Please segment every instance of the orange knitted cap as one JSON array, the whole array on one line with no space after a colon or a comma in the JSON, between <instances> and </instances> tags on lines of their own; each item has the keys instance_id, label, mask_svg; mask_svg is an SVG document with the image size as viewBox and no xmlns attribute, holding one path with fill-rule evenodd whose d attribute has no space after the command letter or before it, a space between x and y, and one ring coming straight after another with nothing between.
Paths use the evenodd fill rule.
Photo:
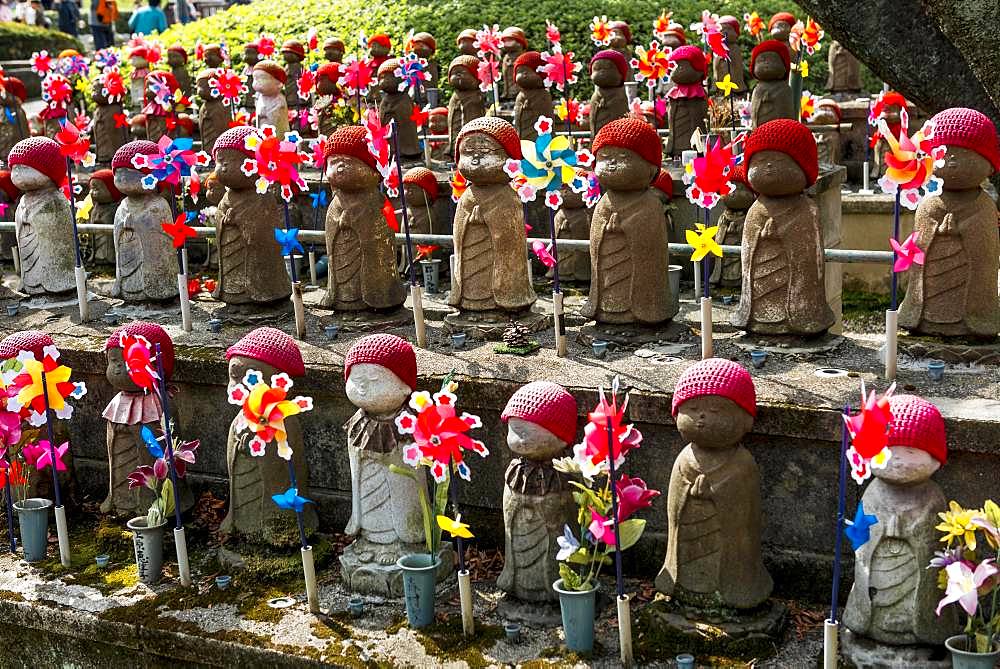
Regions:
<instances>
[{"instance_id":1,"label":"orange knitted cap","mask_svg":"<svg viewBox=\"0 0 1000 669\"><path fill-rule=\"evenodd\" d=\"M265 72L283 84L287 83L287 74L283 68L276 62L272 60L263 60L255 64L253 68L254 71L261 71Z\"/></svg>"},{"instance_id":2,"label":"orange knitted cap","mask_svg":"<svg viewBox=\"0 0 1000 669\"><path fill-rule=\"evenodd\" d=\"M342 155L351 156L360 160L369 166L372 170L377 171L375 158L367 148L367 137L365 129L360 126L341 126L335 130L327 140L324 155L324 161L335 155Z\"/></svg>"}]
</instances>

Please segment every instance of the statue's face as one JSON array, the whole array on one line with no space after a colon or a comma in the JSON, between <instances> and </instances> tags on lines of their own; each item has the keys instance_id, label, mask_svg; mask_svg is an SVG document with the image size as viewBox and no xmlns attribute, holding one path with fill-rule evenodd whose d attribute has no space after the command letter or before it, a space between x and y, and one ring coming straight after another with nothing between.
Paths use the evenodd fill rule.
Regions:
<instances>
[{"instance_id":1,"label":"statue's face","mask_svg":"<svg viewBox=\"0 0 1000 669\"><path fill-rule=\"evenodd\" d=\"M382 58L387 57L389 53L389 49L383 44L375 42L371 42L369 45L369 49L371 57L376 58Z\"/></svg>"},{"instance_id":2,"label":"statue's face","mask_svg":"<svg viewBox=\"0 0 1000 669\"><path fill-rule=\"evenodd\" d=\"M928 480L940 467L940 463L925 451L911 447L903 446L890 446L891 456L883 469L872 468L872 473L875 477L891 483L902 485L918 483Z\"/></svg>"},{"instance_id":3,"label":"statue's face","mask_svg":"<svg viewBox=\"0 0 1000 669\"><path fill-rule=\"evenodd\" d=\"M185 65L185 61L182 55L174 52L168 52L167 57L167 61L171 68L181 67L181 66Z\"/></svg>"},{"instance_id":4,"label":"statue's face","mask_svg":"<svg viewBox=\"0 0 1000 669\"><path fill-rule=\"evenodd\" d=\"M280 81L263 70L254 70L252 74L252 86L253 90L265 96L274 96L279 94L282 90L282 85Z\"/></svg>"},{"instance_id":5,"label":"statue's face","mask_svg":"<svg viewBox=\"0 0 1000 669\"><path fill-rule=\"evenodd\" d=\"M409 208L414 209L423 210L427 203L427 198L423 189L418 185L411 183L404 184L403 191Z\"/></svg>"},{"instance_id":6,"label":"statue's face","mask_svg":"<svg viewBox=\"0 0 1000 669\"><path fill-rule=\"evenodd\" d=\"M770 33L772 38L778 40L787 42L790 34L791 26L787 21L777 21L771 29Z\"/></svg>"},{"instance_id":7,"label":"statue's face","mask_svg":"<svg viewBox=\"0 0 1000 669\"><path fill-rule=\"evenodd\" d=\"M676 84L693 84L702 82L704 78L704 74L694 68L690 61L686 60L679 60L674 70L669 78Z\"/></svg>"},{"instance_id":8,"label":"statue's face","mask_svg":"<svg viewBox=\"0 0 1000 669\"><path fill-rule=\"evenodd\" d=\"M943 166L934 168L934 175L944 180L944 188L951 191L968 190L979 188L983 181L989 177L993 172L991 163L978 153L968 148L948 145L945 156Z\"/></svg>"},{"instance_id":9,"label":"statue's face","mask_svg":"<svg viewBox=\"0 0 1000 669\"><path fill-rule=\"evenodd\" d=\"M564 185L560 188L563 199L562 207L568 209L577 209L585 207L583 193L573 191L568 185Z\"/></svg>"},{"instance_id":10,"label":"statue's face","mask_svg":"<svg viewBox=\"0 0 1000 669\"><path fill-rule=\"evenodd\" d=\"M203 100L208 100L212 99L211 92L211 88L208 77L202 77L200 75L196 81L196 85L198 96Z\"/></svg>"},{"instance_id":11,"label":"statue's face","mask_svg":"<svg viewBox=\"0 0 1000 669\"><path fill-rule=\"evenodd\" d=\"M378 86L381 91L388 93L397 93L400 81L392 72L385 72L378 77Z\"/></svg>"},{"instance_id":12,"label":"statue's face","mask_svg":"<svg viewBox=\"0 0 1000 669\"><path fill-rule=\"evenodd\" d=\"M615 64L610 60L605 57L594 62L591 71L591 78L594 85L605 88L622 86L624 82L621 74Z\"/></svg>"},{"instance_id":13,"label":"statue's face","mask_svg":"<svg viewBox=\"0 0 1000 669\"><path fill-rule=\"evenodd\" d=\"M541 76L536 70L530 67L522 66L516 69L515 74L515 81L518 86L524 89L539 89L543 87L543 80Z\"/></svg>"},{"instance_id":14,"label":"statue's face","mask_svg":"<svg viewBox=\"0 0 1000 669\"><path fill-rule=\"evenodd\" d=\"M214 173L218 181L222 186L236 190L245 190L254 186L254 178L243 173L242 165L246 157L242 152L232 149L223 149L216 152L215 158L216 164Z\"/></svg>"},{"instance_id":15,"label":"statue's face","mask_svg":"<svg viewBox=\"0 0 1000 669\"><path fill-rule=\"evenodd\" d=\"M248 65L252 66L257 63L260 59L260 57L258 49L253 47L245 47L243 52L244 56L244 63Z\"/></svg>"},{"instance_id":16,"label":"statue's face","mask_svg":"<svg viewBox=\"0 0 1000 669\"><path fill-rule=\"evenodd\" d=\"M726 38L728 46L732 49L736 47L738 38L738 32L733 26L727 23L728 24L720 24L721 31Z\"/></svg>"},{"instance_id":17,"label":"statue's face","mask_svg":"<svg viewBox=\"0 0 1000 669\"><path fill-rule=\"evenodd\" d=\"M143 187L142 180L145 174L139 170L125 167L121 167L114 170L114 183L116 188L124 194L130 196L137 196L155 194L156 190L148 190Z\"/></svg>"},{"instance_id":18,"label":"statue's face","mask_svg":"<svg viewBox=\"0 0 1000 669\"><path fill-rule=\"evenodd\" d=\"M318 78L316 86L317 93L323 96L336 94L337 90L337 86L335 82L325 76Z\"/></svg>"},{"instance_id":19,"label":"statue's face","mask_svg":"<svg viewBox=\"0 0 1000 669\"><path fill-rule=\"evenodd\" d=\"M504 54L516 54L522 52L524 49L523 45L518 41L512 38L503 38L501 50Z\"/></svg>"},{"instance_id":20,"label":"statue's face","mask_svg":"<svg viewBox=\"0 0 1000 669\"><path fill-rule=\"evenodd\" d=\"M783 61L779 55L771 50L760 54L754 61L754 69L753 74L756 79L763 81L779 80L783 79L788 75Z\"/></svg>"},{"instance_id":21,"label":"statue's face","mask_svg":"<svg viewBox=\"0 0 1000 669\"><path fill-rule=\"evenodd\" d=\"M507 422L508 431L507 438L508 448L515 454L533 461L547 462L562 455L568 445L547 429L537 424L512 416Z\"/></svg>"},{"instance_id":22,"label":"statue's face","mask_svg":"<svg viewBox=\"0 0 1000 669\"><path fill-rule=\"evenodd\" d=\"M264 381L269 383L272 376L279 372L276 368L261 361L243 356L235 355L229 360L228 367L229 381L228 383L227 392L231 390L237 384L242 384L247 371L252 370L260 372Z\"/></svg>"},{"instance_id":23,"label":"statue's face","mask_svg":"<svg viewBox=\"0 0 1000 669\"><path fill-rule=\"evenodd\" d=\"M482 185L503 183L510 180L503 168L508 157L506 152L500 144L493 137L481 132L475 132L461 139L459 155L458 170L470 183Z\"/></svg>"},{"instance_id":24,"label":"statue's face","mask_svg":"<svg viewBox=\"0 0 1000 669\"><path fill-rule=\"evenodd\" d=\"M395 413L403 406L411 392L411 388L388 369L380 365L369 363L352 365L345 387L346 394L350 402L367 413L376 416L383 416Z\"/></svg>"},{"instance_id":25,"label":"statue's face","mask_svg":"<svg viewBox=\"0 0 1000 669\"><path fill-rule=\"evenodd\" d=\"M664 46L671 49L675 49L682 45L681 40L677 36L672 34L668 34L662 41Z\"/></svg>"},{"instance_id":26,"label":"statue's face","mask_svg":"<svg viewBox=\"0 0 1000 669\"><path fill-rule=\"evenodd\" d=\"M433 56L435 52L429 45L423 42L415 42L413 46L413 50L419 58L429 58Z\"/></svg>"},{"instance_id":27,"label":"statue's face","mask_svg":"<svg viewBox=\"0 0 1000 669\"><path fill-rule=\"evenodd\" d=\"M113 202L114 198L111 194L110 190L103 180L99 179L92 179L89 183L89 192L94 202L103 204Z\"/></svg>"},{"instance_id":28,"label":"statue's face","mask_svg":"<svg viewBox=\"0 0 1000 669\"><path fill-rule=\"evenodd\" d=\"M596 161L595 172L603 190L614 190L623 191L640 190L648 188L656 173L654 166L647 162L632 150L614 146L600 147L596 155Z\"/></svg>"},{"instance_id":29,"label":"statue's face","mask_svg":"<svg viewBox=\"0 0 1000 669\"><path fill-rule=\"evenodd\" d=\"M283 59L286 64L300 63L303 60L297 54L290 51L283 51L282 54Z\"/></svg>"},{"instance_id":30,"label":"statue's face","mask_svg":"<svg viewBox=\"0 0 1000 669\"><path fill-rule=\"evenodd\" d=\"M333 155L328 159L326 175L331 188L349 191L357 191L377 188L379 181L379 175L369 166L357 158L346 155Z\"/></svg>"},{"instance_id":31,"label":"statue's face","mask_svg":"<svg viewBox=\"0 0 1000 669\"><path fill-rule=\"evenodd\" d=\"M341 63L344 53L343 47L337 46L324 47L324 57L330 62Z\"/></svg>"},{"instance_id":32,"label":"statue's face","mask_svg":"<svg viewBox=\"0 0 1000 669\"><path fill-rule=\"evenodd\" d=\"M205 53L204 58L205 65L211 68L219 68L224 62L221 54L213 50Z\"/></svg>"},{"instance_id":33,"label":"statue's face","mask_svg":"<svg viewBox=\"0 0 1000 669\"><path fill-rule=\"evenodd\" d=\"M225 193L225 187L215 173L212 173L205 183L205 197L208 203L213 206L218 206L222 199Z\"/></svg>"},{"instance_id":34,"label":"statue's face","mask_svg":"<svg viewBox=\"0 0 1000 669\"><path fill-rule=\"evenodd\" d=\"M460 54L467 55L477 55L477 50L474 44L474 39L467 37L459 40L458 47Z\"/></svg>"},{"instance_id":35,"label":"statue's face","mask_svg":"<svg viewBox=\"0 0 1000 669\"><path fill-rule=\"evenodd\" d=\"M772 150L767 150L754 153L751 159L748 171L748 180L754 191L763 195L777 197L791 195L804 191L807 185L806 177L803 171L791 157L784 153Z\"/></svg>"},{"instance_id":36,"label":"statue's face","mask_svg":"<svg viewBox=\"0 0 1000 669\"><path fill-rule=\"evenodd\" d=\"M137 56L130 57L130 63L134 69L143 69L148 67L148 61L144 58Z\"/></svg>"},{"instance_id":37,"label":"statue's face","mask_svg":"<svg viewBox=\"0 0 1000 669\"><path fill-rule=\"evenodd\" d=\"M722 197L722 201L727 208L735 210L746 210L752 205L755 199L753 192L748 189L742 182L733 181L735 188L733 192L728 195Z\"/></svg>"},{"instance_id":38,"label":"statue's face","mask_svg":"<svg viewBox=\"0 0 1000 669\"><path fill-rule=\"evenodd\" d=\"M448 130L448 124L447 115L441 114L434 114L429 116L428 122L430 131L432 134L439 135L447 134Z\"/></svg>"},{"instance_id":39,"label":"statue's face","mask_svg":"<svg viewBox=\"0 0 1000 669\"><path fill-rule=\"evenodd\" d=\"M624 31L616 28L610 31L610 41L609 46L614 49L623 49L630 43Z\"/></svg>"},{"instance_id":40,"label":"statue's face","mask_svg":"<svg viewBox=\"0 0 1000 669\"><path fill-rule=\"evenodd\" d=\"M736 446L753 425L753 417L733 401L718 395L703 395L684 402L680 407L676 419L677 428L684 440L703 448L726 448Z\"/></svg>"},{"instance_id":41,"label":"statue's face","mask_svg":"<svg viewBox=\"0 0 1000 669\"><path fill-rule=\"evenodd\" d=\"M466 91L478 89L478 81L475 75L467 68L463 66L458 66L451 69L449 73L449 83L457 90Z\"/></svg>"},{"instance_id":42,"label":"statue's face","mask_svg":"<svg viewBox=\"0 0 1000 669\"><path fill-rule=\"evenodd\" d=\"M123 357L123 352L121 348L111 348L106 352L107 362L106 377L112 388L118 391L135 392L143 390L134 383L128 374L127 370Z\"/></svg>"},{"instance_id":43,"label":"statue's face","mask_svg":"<svg viewBox=\"0 0 1000 669\"><path fill-rule=\"evenodd\" d=\"M834 108L827 106L822 106L817 108L815 113L809 122L817 124L832 124L837 123L837 116Z\"/></svg>"}]
</instances>

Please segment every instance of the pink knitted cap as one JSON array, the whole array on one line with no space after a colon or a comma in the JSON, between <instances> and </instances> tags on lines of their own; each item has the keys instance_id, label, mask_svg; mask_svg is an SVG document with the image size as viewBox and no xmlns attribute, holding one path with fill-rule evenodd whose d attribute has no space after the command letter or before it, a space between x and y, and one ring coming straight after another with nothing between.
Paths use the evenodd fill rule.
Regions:
<instances>
[{"instance_id":1,"label":"pink knitted cap","mask_svg":"<svg viewBox=\"0 0 1000 669\"><path fill-rule=\"evenodd\" d=\"M692 45L682 45L673 50L668 58L669 61L674 62L685 60L689 61L694 69L704 75L707 69L707 65L705 55L699 47Z\"/></svg>"},{"instance_id":2,"label":"pink knitted cap","mask_svg":"<svg viewBox=\"0 0 1000 669\"><path fill-rule=\"evenodd\" d=\"M947 448L944 419L937 407L924 399L913 395L894 395L889 398L889 404L893 419L889 436L889 445L910 447L925 451L943 465L947 459Z\"/></svg>"},{"instance_id":3,"label":"pink knitted cap","mask_svg":"<svg viewBox=\"0 0 1000 669\"><path fill-rule=\"evenodd\" d=\"M213 148L213 158L217 155L220 150L234 150L239 152L250 158L255 156L254 151L247 149L245 141L247 137L256 131L255 127L243 125L231 128L225 131L217 138Z\"/></svg>"},{"instance_id":4,"label":"pink knitted cap","mask_svg":"<svg viewBox=\"0 0 1000 669\"><path fill-rule=\"evenodd\" d=\"M0 342L0 360L8 360L16 358L20 352L25 350L33 352L37 360L42 360L44 347L55 344L52 337L46 333L35 330L27 330L10 334Z\"/></svg>"},{"instance_id":5,"label":"pink knitted cap","mask_svg":"<svg viewBox=\"0 0 1000 669\"><path fill-rule=\"evenodd\" d=\"M16 165L23 165L34 168L52 180L59 187L67 181L67 168L66 159L62 156L59 146L54 140L47 137L37 136L28 138L18 141L9 152L8 165L12 168Z\"/></svg>"},{"instance_id":6,"label":"pink knitted cap","mask_svg":"<svg viewBox=\"0 0 1000 669\"><path fill-rule=\"evenodd\" d=\"M676 416L681 405L685 402L700 396L717 395L729 399L745 410L752 416L756 417L756 395L753 380L745 368L729 360L717 358L710 358L699 362L685 370L676 385L672 402L672 416Z\"/></svg>"},{"instance_id":7,"label":"pink knitted cap","mask_svg":"<svg viewBox=\"0 0 1000 669\"><path fill-rule=\"evenodd\" d=\"M142 321L134 321L123 325L114 330L105 343L105 351L120 347L120 337L121 333L134 336L142 336L150 342L151 354L155 354L155 345L159 343L163 361L164 373L168 380L172 377L175 361L174 345L170 336L161 326L155 323Z\"/></svg>"},{"instance_id":8,"label":"pink knitted cap","mask_svg":"<svg viewBox=\"0 0 1000 669\"><path fill-rule=\"evenodd\" d=\"M556 383L545 381L536 381L523 386L512 395L501 415L501 419L505 424L512 416L539 425L552 433L562 441L568 444L575 443L577 430L577 403L570 393Z\"/></svg>"},{"instance_id":9,"label":"pink knitted cap","mask_svg":"<svg viewBox=\"0 0 1000 669\"><path fill-rule=\"evenodd\" d=\"M352 365L368 363L381 366L393 372L398 378L409 386L412 390L416 390L417 380L417 367L415 353L409 342L397 336L389 334L375 334L363 338L357 341L348 352L345 358L345 382L349 377Z\"/></svg>"},{"instance_id":10,"label":"pink knitted cap","mask_svg":"<svg viewBox=\"0 0 1000 669\"><path fill-rule=\"evenodd\" d=\"M240 356L260 361L288 374L293 377L300 377L305 375L305 369L300 350L292 337L282 331L269 327L261 327L250 332L235 344L227 349L225 356L227 361L234 356Z\"/></svg>"},{"instance_id":11,"label":"pink knitted cap","mask_svg":"<svg viewBox=\"0 0 1000 669\"><path fill-rule=\"evenodd\" d=\"M132 161L134 156L139 155L155 155L160 153L160 149L156 143L146 140L134 140L120 147L113 156L111 165L113 170L124 168L136 169Z\"/></svg>"},{"instance_id":12,"label":"pink knitted cap","mask_svg":"<svg viewBox=\"0 0 1000 669\"><path fill-rule=\"evenodd\" d=\"M934 129L933 141L935 146L948 145L966 148L976 152L990 162L994 172L1000 171L1000 151L996 129L992 121L981 112L970 108L956 107L943 110L933 117Z\"/></svg>"}]
</instances>

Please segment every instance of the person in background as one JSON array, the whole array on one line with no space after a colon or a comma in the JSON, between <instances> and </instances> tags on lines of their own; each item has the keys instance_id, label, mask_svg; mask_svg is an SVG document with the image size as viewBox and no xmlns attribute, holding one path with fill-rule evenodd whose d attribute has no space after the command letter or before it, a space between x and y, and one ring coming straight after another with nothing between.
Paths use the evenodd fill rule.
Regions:
<instances>
[{"instance_id":1,"label":"person in background","mask_svg":"<svg viewBox=\"0 0 1000 669\"><path fill-rule=\"evenodd\" d=\"M129 25L132 32L145 35L150 35L156 33L165 31L167 28L167 21L165 13L160 8L161 0L148 0L148 6L142 8L133 13L129 21Z\"/></svg>"},{"instance_id":2,"label":"person in background","mask_svg":"<svg viewBox=\"0 0 1000 669\"><path fill-rule=\"evenodd\" d=\"M89 16L89 22L94 41L94 47L95 51L114 46L114 25L118 18L118 10L116 0L91 0Z\"/></svg>"},{"instance_id":3,"label":"person in background","mask_svg":"<svg viewBox=\"0 0 1000 669\"><path fill-rule=\"evenodd\" d=\"M57 0L56 5L58 16L58 28L60 31L73 36L78 36L79 32L79 28L78 24L80 17L80 9L77 4L77 0Z\"/></svg>"},{"instance_id":4,"label":"person in background","mask_svg":"<svg viewBox=\"0 0 1000 669\"><path fill-rule=\"evenodd\" d=\"M23 2L18 2L15 11L15 21L21 22L29 25L33 25L41 27L50 27L50 21L45 17L43 8L41 4L38 0L31 0Z\"/></svg>"}]
</instances>

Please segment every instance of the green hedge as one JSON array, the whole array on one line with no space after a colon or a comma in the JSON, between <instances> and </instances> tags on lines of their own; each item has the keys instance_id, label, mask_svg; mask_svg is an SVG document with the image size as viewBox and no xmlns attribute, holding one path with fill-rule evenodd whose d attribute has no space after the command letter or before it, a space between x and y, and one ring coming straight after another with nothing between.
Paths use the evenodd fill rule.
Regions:
<instances>
[{"instance_id":1,"label":"green hedge","mask_svg":"<svg viewBox=\"0 0 1000 669\"><path fill-rule=\"evenodd\" d=\"M76 49L82 51L83 47L79 41L71 36L61 32L14 22L1 22L0 27L0 60L26 60L36 51L45 50L54 55L65 49Z\"/></svg>"}]
</instances>

